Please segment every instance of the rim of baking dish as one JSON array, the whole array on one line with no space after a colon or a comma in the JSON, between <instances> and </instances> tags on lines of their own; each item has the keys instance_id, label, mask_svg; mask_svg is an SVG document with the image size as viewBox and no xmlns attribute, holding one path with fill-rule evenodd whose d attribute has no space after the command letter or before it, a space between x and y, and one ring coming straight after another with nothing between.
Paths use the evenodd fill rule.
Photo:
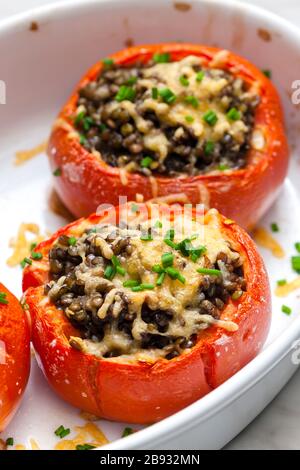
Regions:
<instances>
[{"instance_id":1,"label":"rim of baking dish","mask_svg":"<svg viewBox=\"0 0 300 470\"><path fill-rule=\"evenodd\" d=\"M183 430L190 430L228 406L260 381L280 362L293 350L295 341L300 338L300 315L287 329L254 359L242 369L220 386L199 400L171 416L161 421L141 430L125 439L118 439L100 448L104 450L123 450L133 448L144 448L150 440L153 447L157 442L161 446L164 442L175 438L181 434ZM119 4L125 0L73 0L72 2L66 1L56 2L29 10L0 21L0 37L10 32L18 31L23 24L37 20L49 19L54 20L61 17L64 12L76 16L82 11L88 11L90 7L101 7L101 3L111 6ZM288 39L300 42L300 30L287 20L263 8L254 5L241 3L237 0L188 0L192 3L207 4L222 8L226 7L234 11L245 13L250 17L276 27L283 32ZM138 4L141 0L126 0L129 3ZM171 0L159 0L171 5Z\"/></svg>"}]
</instances>

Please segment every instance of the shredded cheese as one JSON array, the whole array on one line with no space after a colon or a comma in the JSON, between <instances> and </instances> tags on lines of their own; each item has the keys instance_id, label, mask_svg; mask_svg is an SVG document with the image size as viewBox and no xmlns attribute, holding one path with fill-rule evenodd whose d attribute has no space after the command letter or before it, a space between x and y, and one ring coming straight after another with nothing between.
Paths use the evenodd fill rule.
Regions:
<instances>
[{"instance_id":1,"label":"shredded cheese","mask_svg":"<svg viewBox=\"0 0 300 470\"><path fill-rule=\"evenodd\" d=\"M101 447L109 442L105 435L99 427L95 424L91 422L87 422L84 426L78 426L75 428L77 432L76 436L72 439L64 439L58 442L55 447L55 450L76 450L76 445L81 445L88 444L95 447Z\"/></svg>"},{"instance_id":2,"label":"shredded cheese","mask_svg":"<svg viewBox=\"0 0 300 470\"><path fill-rule=\"evenodd\" d=\"M279 285L277 286L275 291L275 295L279 297L285 297L287 296L294 291L298 289L300 289L300 276L295 279L294 280L283 285Z\"/></svg>"},{"instance_id":3,"label":"shredded cheese","mask_svg":"<svg viewBox=\"0 0 300 470\"><path fill-rule=\"evenodd\" d=\"M46 141L29 150L25 151L17 151L15 155L15 165L18 166L24 163L38 155L45 152L47 147L47 141Z\"/></svg>"},{"instance_id":4,"label":"shredded cheese","mask_svg":"<svg viewBox=\"0 0 300 470\"><path fill-rule=\"evenodd\" d=\"M286 255L283 249L280 244L276 241L266 229L261 227L257 227L253 232L253 237L257 244L266 249L270 251L273 255L274 256L278 258L282 258Z\"/></svg>"},{"instance_id":5,"label":"shredded cheese","mask_svg":"<svg viewBox=\"0 0 300 470\"><path fill-rule=\"evenodd\" d=\"M31 449L34 450L40 450L40 448L36 441L32 438L30 440Z\"/></svg>"},{"instance_id":6,"label":"shredded cheese","mask_svg":"<svg viewBox=\"0 0 300 470\"><path fill-rule=\"evenodd\" d=\"M26 450L26 446L22 444L17 444L14 449L18 451Z\"/></svg>"}]
</instances>

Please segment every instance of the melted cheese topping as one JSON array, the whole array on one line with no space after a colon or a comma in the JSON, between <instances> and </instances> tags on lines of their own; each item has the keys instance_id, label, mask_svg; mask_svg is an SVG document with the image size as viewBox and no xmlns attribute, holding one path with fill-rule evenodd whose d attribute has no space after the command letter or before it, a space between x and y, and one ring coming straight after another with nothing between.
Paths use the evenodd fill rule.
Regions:
<instances>
[{"instance_id":1,"label":"melted cheese topping","mask_svg":"<svg viewBox=\"0 0 300 470\"><path fill-rule=\"evenodd\" d=\"M141 106L143 111L154 111L161 121L169 125L188 127L192 130L194 135L199 139L204 137L208 140L218 141L228 132L233 138L239 142L243 141L244 135L249 129L242 120L230 122L226 116L226 111L219 96L228 84L228 78L222 77L205 75L201 82L197 81L194 66L201 66L202 62L201 58L194 56L188 56L180 61L168 63L159 63L142 71L145 80L140 80L140 84L144 86L150 90L156 86L159 90L168 87L177 97L176 102L170 106L155 99L149 98L145 100ZM144 138L144 144L146 148L159 154L162 161L168 153L169 142L160 130L149 130L149 124L138 113L133 103L126 101L119 104L115 103L111 105L116 107L120 106L127 110L134 120L139 131L146 134ZM218 120L215 126L210 126L203 121L203 114L210 109L216 113ZM196 108L184 101L185 96L192 96L199 101L199 106ZM179 79L184 75L188 81L188 85L183 87ZM187 115L191 117L190 122L185 119ZM246 92L241 91L241 95Z\"/></svg>"},{"instance_id":2,"label":"melted cheese topping","mask_svg":"<svg viewBox=\"0 0 300 470\"><path fill-rule=\"evenodd\" d=\"M143 360L148 361L163 355L164 351L160 349L150 350L141 350L141 343L143 334L156 331L154 327L143 321L142 316L142 306L146 302L150 309L155 310L171 311L173 315L166 334L171 336L188 338L203 329L215 324L229 331L237 330L237 325L230 321L216 319L209 315L199 315L198 298L203 275L198 273L196 269L206 267L207 258L211 264L215 263L219 253L224 253L232 260L239 258L239 254L233 250L229 241L224 238L220 231L219 220L214 209L207 213L205 226L202 221L192 220L190 216L177 216L171 227L168 219L161 219L162 228L156 228L156 234L150 242L141 240L141 233L153 226L150 221L139 223L138 228L126 229L126 235L130 237L130 243L132 251L130 256L122 259L122 266L126 271L125 277L117 273L113 280L113 286L106 296L104 302L98 311L98 318L104 319L112 307L112 316L117 318L122 308L121 300L124 295L128 301L128 313L134 315L132 330L133 339L120 330L112 323L106 327L103 340L97 341L75 337L70 337L70 344L75 348L100 357L113 350L121 351L121 355L112 359L117 361ZM173 267L179 271L187 280L184 284L167 276L161 286L157 286L152 290L146 290L134 292L129 288L123 286L124 281L131 279L138 279L142 283L156 285L157 274L152 270L152 266L161 264L162 253L172 252L174 256ZM201 257L195 262L167 246L164 240L165 232L172 227L175 231L174 243L178 243L186 238L194 239L195 246L205 245L206 249L205 257ZM86 296L94 292L101 286L112 282L98 276L102 268L96 267L76 271L77 279L84 282ZM64 281L63 277L51 290L59 289ZM102 253L107 259L111 259L111 251L107 250ZM103 229L110 233L113 227L108 225ZM223 272L223 281L226 286L226 272Z\"/></svg>"}]
</instances>

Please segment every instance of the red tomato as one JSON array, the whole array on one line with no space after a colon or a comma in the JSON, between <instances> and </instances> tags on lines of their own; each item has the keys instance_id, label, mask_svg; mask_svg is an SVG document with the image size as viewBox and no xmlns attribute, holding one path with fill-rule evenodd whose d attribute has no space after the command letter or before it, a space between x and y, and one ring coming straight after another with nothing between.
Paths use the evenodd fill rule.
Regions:
<instances>
[{"instance_id":1,"label":"red tomato","mask_svg":"<svg viewBox=\"0 0 300 470\"><path fill-rule=\"evenodd\" d=\"M18 300L0 283L0 292L7 295L3 297L6 303L0 302L0 432L4 429L13 416L18 406L25 389L28 380L30 368L30 337L29 324L25 314Z\"/></svg>"},{"instance_id":2,"label":"red tomato","mask_svg":"<svg viewBox=\"0 0 300 470\"><path fill-rule=\"evenodd\" d=\"M32 340L37 353L40 357L44 372L49 382L61 397L75 406L101 417L112 420L140 423L149 423L157 421L179 410L200 398L229 378L256 356L265 341L269 328L271 316L270 290L267 276L263 262L253 242L244 230L234 223L218 214L221 232L234 243L235 249L244 257L244 274L247 284L247 290L239 300L229 302L223 311L221 318L233 319L238 325L238 330L231 333L215 325L200 333L196 345L189 351L169 361L163 358L150 362L137 361L130 363L121 362L117 360L101 358L76 350L69 345L68 338L72 336L80 336L80 332L73 327L62 311L57 309L44 294L43 284L49 281L49 268L48 253L57 238L62 234L79 236L87 228L100 222L101 216L92 215L91 217L77 221L60 230L48 240L40 244L36 249L43 254L43 259L34 262L24 270L23 285L32 320ZM170 209L174 217L183 209L178 207ZM162 213L167 207L162 205L160 209Z\"/></svg>"}]
</instances>

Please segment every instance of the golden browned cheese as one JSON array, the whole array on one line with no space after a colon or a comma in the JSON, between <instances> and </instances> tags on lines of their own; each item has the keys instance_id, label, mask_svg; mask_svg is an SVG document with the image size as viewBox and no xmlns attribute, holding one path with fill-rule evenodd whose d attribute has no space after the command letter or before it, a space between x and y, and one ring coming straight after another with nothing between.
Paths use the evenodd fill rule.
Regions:
<instances>
[{"instance_id":1,"label":"golden browned cheese","mask_svg":"<svg viewBox=\"0 0 300 470\"><path fill-rule=\"evenodd\" d=\"M162 228L156 228L157 235L150 241L141 241L141 229L130 229L129 234L132 251L130 256L124 259L122 265L126 271L125 277L117 273L112 282L114 286L107 294L104 302L97 312L100 319L105 318L109 309L112 308L112 316L117 317L122 307L122 303L117 300L120 293L125 295L128 300L128 307L129 313L133 313L135 318L132 329L133 340L127 335L116 328L107 329L103 339L99 342L78 338L71 337L72 346L101 357L108 351L116 349L120 350L124 354L112 360L130 360L130 355L132 359L148 360L163 355L163 350L147 351L141 351L139 346L143 335L148 331L149 325L142 320L141 315L142 307L145 301L151 310L172 311L173 316L166 334L177 337L183 336L188 338L199 330L199 323L201 323L200 329L206 328L212 324L216 324L230 331L237 330L237 325L231 321L217 320L209 315L199 315L198 308L198 294L203 276L197 272L198 268L205 267L205 258L201 257L195 262L185 257L178 251L173 252L174 256L174 268L179 270L186 280L184 284L167 276L161 286L157 286L152 290L133 292L130 288L122 286L125 280L132 279L140 279L141 283L156 285L157 275L152 269L153 265L160 265L162 254L173 251L164 242L165 232L172 227L167 219L161 219ZM177 216L172 225L175 231L174 243L178 243L186 238L195 237L196 246L202 245L206 246L206 256L213 265L219 253L224 253L231 259L237 259L239 255L221 233L216 210L210 210L206 218L209 222L204 225L202 219L196 221L187 216ZM76 277L84 282L86 296L94 292L99 281L97 274L99 267L77 272ZM154 225L148 221L142 223L142 230L146 230ZM102 246L106 258L110 259L112 255L109 251L107 246ZM112 225L107 230L112 231ZM56 288L60 288L59 281Z\"/></svg>"}]
</instances>

